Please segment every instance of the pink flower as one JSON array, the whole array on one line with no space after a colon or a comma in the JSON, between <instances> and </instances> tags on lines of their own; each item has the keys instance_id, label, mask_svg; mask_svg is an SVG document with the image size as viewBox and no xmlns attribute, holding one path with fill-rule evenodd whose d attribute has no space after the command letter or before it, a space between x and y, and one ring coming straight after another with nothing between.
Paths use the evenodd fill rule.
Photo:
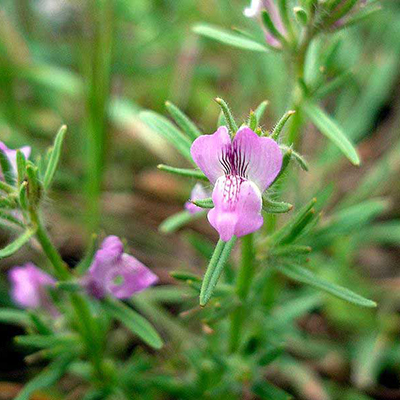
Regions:
<instances>
[{"instance_id":1,"label":"pink flower","mask_svg":"<svg viewBox=\"0 0 400 400\"><path fill-rule=\"evenodd\" d=\"M205 199L210 197L210 195L199 182L193 188L191 193L190 200L191 201L186 202L184 207L189 213L194 214L195 214L204 210L200 207L199 207L192 203L192 201Z\"/></svg>"},{"instance_id":2,"label":"pink flower","mask_svg":"<svg viewBox=\"0 0 400 400\"><path fill-rule=\"evenodd\" d=\"M9 149L4 143L0 141L0 150L4 152L4 153L8 159L13 169L14 174L16 175L17 173L17 166L16 157L17 151L12 149ZM21 148L20 149L26 158L29 158L31 151L31 147L27 146L25 146Z\"/></svg>"},{"instance_id":3,"label":"pink flower","mask_svg":"<svg viewBox=\"0 0 400 400\"><path fill-rule=\"evenodd\" d=\"M37 267L32 263L28 263L23 266L14 266L9 272L9 279L11 283L11 295L14 302L18 305L24 308L30 308L34 309L41 308L46 309L52 313L55 309L46 289L48 287L54 287L55 283L55 279Z\"/></svg>"},{"instance_id":4,"label":"pink flower","mask_svg":"<svg viewBox=\"0 0 400 400\"><path fill-rule=\"evenodd\" d=\"M225 126L221 126L214 134L201 136L194 141L191 148L192 158L214 186L212 196L214 208L209 211L208 216L209 223L219 232L222 241L229 241L233 235L240 237L258 230L263 225L263 219L261 215L262 205L262 194L274 180L281 168L282 162L282 154L278 145L273 139L266 137L260 137L248 127L241 127L232 141Z\"/></svg>"},{"instance_id":5,"label":"pink flower","mask_svg":"<svg viewBox=\"0 0 400 400\"><path fill-rule=\"evenodd\" d=\"M243 13L246 17L253 18L259 18L262 10L265 9L268 13L274 25L279 32L285 37L286 31L277 7L273 0L252 0L250 6L245 9ZM269 31L265 30L265 35L267 43L272 46L276 48L281 48L281 44L279 40L274 37Z\"/></svg>"},{"instance_id":6,"label":"pink flower","mask_svg":"<svg viewBox=\"0 0 400 400\"><path fill-rule=\"evenodd\" d=\"M96 252L94 260L89 270L87 275L83 280L83 284L91 295L97 298L101 298L108 294L110 294L120 299L129 298L135 293L142 291L157 282L158 278L153 272L132 256L124 253L123 244L119 238L115 236L108 236L103 242L100 249Z\"/></svg>"}]
</instances>

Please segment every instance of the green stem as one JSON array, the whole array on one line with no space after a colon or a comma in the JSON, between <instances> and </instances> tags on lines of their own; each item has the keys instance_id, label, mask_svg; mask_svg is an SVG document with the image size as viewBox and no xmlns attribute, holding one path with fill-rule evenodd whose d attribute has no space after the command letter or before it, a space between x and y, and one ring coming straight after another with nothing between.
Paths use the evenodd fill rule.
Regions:
<instances>
[{"instance_id":1,"label":"green stem","mask_svg":"<svg viewBox=\"0 0 400 400\"><path fill-rule=\"evenodd\" d=\"M91 32L86 41L86 47L84 63L86 82L86 118L84 126L84 130L88 137L86 186L87 206L87 224L90 235L96 231L100 223L101 215L101 196L105 167L105 159L108 129L107 111L109 99L112 46L112 2L108 0L96 1L92 0L89 4L87 15Z\"/></svg>"},{"instance_id":2,"label":"green stem","mask_svg":"<svg viewBox=\"0 0 400 400\"><path fill-rule=\"evenodd\" d=\"M14 188L3 181L0 180L0 190L4 192L9 194L14 193L15 189Z\"/></svg>"},{"instance_id":3,"label":"green stem","mask_svg":"<svg viewBox=\"0 0 400 400\"><path fill-rule=\"evenodd\" d=\"M246 303L247 298L252 282L254 276L255 268L254 237L252 233L242 238L242 254L241 263L236 282L236 293L241 302L240 306L236 308L232 315L231 320L230 343L230 352L236 352L240 345L240 338L243 325L247 316Z\"/></svg>"},{"instance_id":4,"label":"green stem","mask_svg":"<svg viewBox=\"0 0 400 400\"><path fill-rule=\"evenodd\" d=\"M92 362L95 375L101 385L105 384L105 377L102 359L103 355L102 350L102 342L97 324L90 310L89 304L83 295L76 293L70 293L70 299L75 313L77 326L85 345L88 356ZM36 236L44 252L51 263L59 280L69 280L73 278L73 275L64 262L61 256L49 237L47 232L35 210L31 210L31 221L36 227Z\"/></svg>"}]
</instances>

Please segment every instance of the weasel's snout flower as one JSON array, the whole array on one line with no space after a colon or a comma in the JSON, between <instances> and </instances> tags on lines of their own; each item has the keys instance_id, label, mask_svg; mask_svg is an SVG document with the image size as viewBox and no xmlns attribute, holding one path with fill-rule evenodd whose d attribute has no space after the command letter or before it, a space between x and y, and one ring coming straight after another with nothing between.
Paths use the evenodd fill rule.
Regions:
<instances>
[{"instance_id":1,"label":"weasel's snout flower","mask_svg":"<svg viewBox=\"0 0 400 400\"><path fill-rule=\"evenodd\" d=\"M52 312L54 311L54 307L48 294L46 288L55 286L55 279L31 263L28 263L23 266L14 266L9 272L9 279L12 285L11 294L13 301L18 305L24 308L30 308L34 309L39 308L43 308Z\"/></svg>"},{"instance_id":2,"label":"weasel's snout flower","mask_svg":"<svg viewBox=\"0 0 400 400\"><path fill-rule=\"evenodd\" d=\"M14 172L14 174L17 174L17 165L16 158L17 150L9 149L4 143L0 141L0 150L3 151L13 168ZM23 146L25 147L20 148L20 150L24 155L27 158L29 158L31 151L31 147L27 146Z\"/></svg>"},{"instance_id":3,"label":"weasel's snout flower","mask_svg":"<svg viewBox=\"0 0 400 400\"><path fill-rule=\"evenodd\" d=\"M283 37L286 35L286 30L281 17L278 9L276 5L273 0L252 0L250 6L244 10L243 14L247 17L252 18L259 17L262 10L265 9L268 13L275 27ZM267 43L272 46L276 48L281 48L281 44L279 40L272 35L268 30L265 30L265 35Z\"/></svg>"},{"instance_id":4,"label":"weasel's snout flower","mask_svg":"<svg viewBox=\"0 0 400 400\"><path fill-rule=\"evenodd\" d=\"M83 283L91 295L97 298L102 298L108 293L120 299L129 298L135 293L142 291L157 282L158 278L153 272L132 256L124 253L123 244L119 238L115 236L108 236L103 242L100 249L96 252L94 260Z\"/></svg>"},{"instance_id":5,"label":"weasel's snout flower","mask_svg":"<svg viewBox=\"0 0 400 400\"><path fill-rule=\"evenodd\" d=\"M219 232L222 241L229 241L233 235L240 237L258 230L263 225L263 219L261 215L262 205L262 192L268 188L277 176L282 166L282 154L278 145L273 139L266 137L260 137L249 128L245 127L240 128L232 141L226 127L222 125L214 134L201 136L194 141L191 148L192 158L214 186L212 196L214 208L209 211L208 216L209 223Z\"/></svg>"},{"instance_id":6,"label":"weasel's snout flower","mask_svg":"<svg viewBox=\"0 0 400 400\"><path fill-rule=\"evenodd\" d=\"M202 208L197 206L191 202L191 201L196 200L200 200L205 199L210 197L210 195L204 187L199 183L198 183L193 187L190 198L190 201L186 202L184 207L189 213L194 214L195 214L204 210Z\"/></svg>"}]
</instances>

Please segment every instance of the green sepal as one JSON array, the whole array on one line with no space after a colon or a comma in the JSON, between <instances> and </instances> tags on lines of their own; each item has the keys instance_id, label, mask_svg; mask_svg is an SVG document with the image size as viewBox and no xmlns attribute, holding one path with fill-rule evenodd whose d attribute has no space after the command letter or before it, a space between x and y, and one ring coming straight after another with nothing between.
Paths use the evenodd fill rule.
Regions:
<instances>
[{"instance_id":1,"label":"green sepal","mask_svg":"<svg viewBox=\"0 0 400 400\"><path fill-rule=\"evenodd\" d=\"M280 145L280 149L285 152L286 152L290 151L291 156L303 170L308 172L309 170L308 164L305 160L300 154L296 152L291 148L285 145Z\"/></svg>"},{"instance_id":2,"label":"green sepal","mask_svg":"<svg viewBox=\"0 0 400 400\"><path fill-rule=\"evenodd\" d=\"M202 199L190 200L190 202L197 206L202 208L209 209L214 208L214 204L212 198L210 197L211 198Z\"/></svg>"},{"instance_id":3,"label":"green sepal","mask_svg":"<svg viewBox=\"0 0 400 400\"><path fill-rule=\"evenodd\" d=\"M284 114L272 130L270 134L270 136L273 140L277 141L282 131L282 130L289 119L290 117L296 113L297 112L293 110L289 110Z\"/></svg>"},{"instance_id":4,"label":"green sepal","mask_svg":"<svg viewBox=\"0 0 400 400\"><path fill-rule=\"evenodd\" d=\"M56 136L49 160L43 180L43 185L45 189L49 188L52 182L58 166L61 155L62 147L67 129L67 125L63 125L59 130Z\"/></svg>"},{"instance_id":5,"label":"green sepal","mask_svg":"<svg viewBox=\"0 0 400 400\"><path fill-rule=\"evenodd\" d=\"M260 123L262 118L263 117L268 105L269 105L269 101L267 100L265 100L261 102L254 112L257 118L257 126L261 124Z\"/></svg>"},{"instance_id":6,"label":"green sepal","mask_svg":"<svg viewBox=\"0 0 400 400\"><path fill-rule=\"evenodd\" d=\"M27 175L27 183L28 181L27 190L27 198L29 205L34 208L39 204L41 197L42 191L42 187L38 175L38 168L34 165L32 163L28 162L26 169Z\"/></svg>"},{"instance_id":7,"label":"green sepal","mask_svg":"<svg viewBox=\"0 0 400 400\"><path fill-rule=\"evenodd\" d=\"M228 105L224 100L220 98L216 98L215 100L220 107L225 117L230 134L233 136L235 135L238 129L237 125L232 114Z\"/></svg>"},{"instance_id":8,"label":"green sepal","mask_svg":"<svg viewBox=\"0 0 400 400\"><path fill-rule=\"evenodd\" d=\"M249 115L247 123L249 127L252 131L255 131L258 125L257 117L255 113L256 112L251 111Z\"/></svg>"},{"instance_id":9,"label":"green sepal","mask_svg":"<svg viewBox=\"0 0 400 400\"><path fill-rule=\"evenodd\" d=\"M18 149L16 154L17 172L17 178L18 186L22 184L26 177L26 160L25 156L22 151Z\"/></svg>"},{"instance_id":10,"label":"green sepal","mask_svg":"<svg viewBox=\"0 0 400 400\"><path fill-rule=\"evenodd\" d=\"M269 199L265 196L263 196L263 210L268 213L286 213L292 210L293 209L293 205L289 203L283 202L279 202Z\"/></svg>"},{"instance_id":11,"label":"green sepal","mask_svg":"<svg viewBox=\"0 0 400 400\"><path fill-rule=\"evenodd\" d=\"M303 26L307 26L308 22L308 15L305 9L304 9L301 7L297 6L293 8L293 11L295 15L296 19L299 24Z\"/></svg>"}]
</instances>

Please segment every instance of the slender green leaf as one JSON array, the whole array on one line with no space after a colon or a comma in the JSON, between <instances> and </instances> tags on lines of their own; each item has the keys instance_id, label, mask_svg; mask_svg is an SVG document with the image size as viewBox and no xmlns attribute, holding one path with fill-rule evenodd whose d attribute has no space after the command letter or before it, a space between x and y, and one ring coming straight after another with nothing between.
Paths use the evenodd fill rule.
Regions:
<instances>
[{"instance_id":1,"label":"slender green leaf","mask_svg":"<svg viewBox=\"0 0 400 400\"><path fill-rule=\"evenodd\" d=\"M0 219L2 219L13 224L22 228L26 227L25 226L22 220L18 218L14 215L9 213L2 210L0 210Z\"/></svg>"},{"instance_id":2,"label":"slender green leaf","mask_svg":"<svg viewBox=\"0 0 400 400\"><path fill-rule=\"evenodd\" d=\"M165 104L168 111L178 126L185 132L189 139L193 141L198 137L202 135L202 133L190 118L186 115L176 106L171 102L167 101Z\"/></svg>"},{"instance_id":3,"label":"slender green leaf","mask_svg":"<svg viewBox=\"0 0 400 400\"><path fill-rule=\"evenodd\" d=\"M14 241L8 245L4 248L0 250L0 259L5 258L13 254L17 251L30 240L31 237L35 234L35 230L27 230L20 236Z\"/></svg>"},{"instance_id":4,"label":"slender green leaf","mask_svg":"<svg viewBox=\"0 0 400 400\"><path fill-rule=\"evenodd\" d=\"M159 169L170 173L179 175L187 177L191 177L196 179L208 181L208 179L200 170L183 168L177 168L162 164L160 164L156 167Z\"/></svg>"},{"instance_id":5,"label":"slender green leaf","mask_svg":"<svg viewBox=\"0 0 400 400\"><path fill-rule=\"evenodd\" d=\"M194 26L193 31L198 34L231 46L247 50L259 52L267 52L269 48L253 40L238 34L233 33L221 28L212 26L207 24L201 24Z\"/></svg>"},{"instance_id":6,"label":"slender green leaf","mask_svg":"<svg viewBox=\"0 0 400 400\"><path fill-rule=\"evenodd\" d=\"M284 145L280 145L281 150L285 151L285 153L289 151L291 152L291 156L304 171L308 171L309 169L308 165L304 158L298 153L289 147Z\"/></svg>"},{"instance_id":7,"label":"slender green leaf","mask_svg":"<svg viewBox=\"0 0 400 400\"><path fill-rule=\"evenodd\" d=\"M58 358L48 365L45 369L29 382L25 386L22 390L17 396L14 400L29 400L32 394L38 390L49 387L59 381L66 371L69 365L72 361L74 356L72 355L65 355L65 356Z\"/></svg>"},{"instance_id":8,"label":"slender green leaf","mask_svg":"<svg viewBox=\"0 0 400 400\"><path fill-rule=\"evenodd\" d=\"M159 228L160 232L165 233L170 233L174 232L183 226L197 219L201 218L205 215L205 211L192 214L187 211L183 211L169 217L160 224Z\"/></svg>"},{"instance_id":9,"label":"slender green leaf","mask_svg":"<svg viewBox=\"0 0 400 400\"><path fill-rule=\"evenodd\" d=\"M67 125L62 125L57 134L55 139L53 148L47 167L43 181L43 184L45 189L49 188L51 184L58 166L61 154L62 146L65 136L67 129Z\"/></svg>"},{"instance_id":10,"label":"slender green leaf","mask_svg":"<svg viewBox=\"0 0 400 400\"><path fill-rule=\"evenodd\" d=\"M201 199L191 200L192 203L197 206L203 208L209 209L214 208L214 204L212 198L208 198L204 199Z\"/></svg>"},{"instance_id":11,"label":"slender green leaf","mask_svg":"<svg viewBox=\"0 0 400 400\"><path fill-rule=\"evenodd\" d=\"M303 105L303 109L307 115L311 120L325 136L333 142L354 165L358 165L361 163L357 152L353 145L339 126L328 114L317 105L307 100Z\"/></svg>"},{"instance_id":12,"label":"slender green leaf","mask_svg":"<svg viewBox=\"0 0 400 400\"><path fill-rule=\"evenodd\" d=\"M123 303L114 299L108 298L103 302L104 309L108 312L110 316L116 319L126 326L130 331L141 338L145 342L153 348L160 349L163 345L163 341L157 332L149 322L143 317L131 308L127 306Z\"/></svg>"},{"instance_id":13,"label":"slender green leaf","mask_svg":"<svg viewBox=\"0 0 400 400\"><path fill-rule=\"evenodd\" d=\"M292 396L281 389L265 381L259 381L254 384L252 388L252 392L261 399L266 400L289 400L294 398Z\"/></svg>"},{"instance_id":14,"label":"slender green leaf","mask_svg":"<svg viewBox=\"0 0 400 400\"><path fill-rule=\"evenodd\" d=\"M14 339L17 344L23 346L38 348L48 348L60 345L67 346L76 346L79 342L78 336L70 334L48 335L44 335L37 334L33 335L16 336Z\"/></svg>"},{"instance_id":15,"label":"slender green leaf","mask_svg":"<svg viewBox=\"0 0 400 400\"><path fill-rule=\"evenodd\" d=\"M294 280L314 287L354 304L365 307L376 307L377 304L373 301L365 298L355 293L348 289L330 282L326 281L313 273L312 271L298 265L277 265L275 268L288 277Z\"/></svg>"},{"instance_id":16,"label":"slender green leaf","mask_svg":"<svg viewBox=\"0 0 400 400\"><path fill-rule=\"evenodd\" d=\"M178 129L166 118L154 112L150 111L142 111L139 115L140 119L150 127L150 128L163 137L179 151L184 157L193 162L190 152L191 142L182 132Z\"/></svg>"},{"instance_id":17,"label":"slender green leaf","mask_svg":"<svg viewBox=\"0 0 400 400\"><path fill-rule=\"evenodd\" d=\"M219 240L212 256L203 280L200 296L200 305L205 306L210 299L213 293L214 289L218 282L219 278L233 248L236 242L236 238L235 236L228 242L224 242L221 240Z\"/></svg>"},{"instance_id":18,"label":"slender green leaf","mask_svg":"<svg viewBox=\"0 0 400 400\"><path fill-rule=\"evenodd\" d=\"M12 324L24 326L28 326L31 325L31 320L27 312L26 311L9 308L0 308L0 322L8 324Z\"/></svg>"}]
</instances>

